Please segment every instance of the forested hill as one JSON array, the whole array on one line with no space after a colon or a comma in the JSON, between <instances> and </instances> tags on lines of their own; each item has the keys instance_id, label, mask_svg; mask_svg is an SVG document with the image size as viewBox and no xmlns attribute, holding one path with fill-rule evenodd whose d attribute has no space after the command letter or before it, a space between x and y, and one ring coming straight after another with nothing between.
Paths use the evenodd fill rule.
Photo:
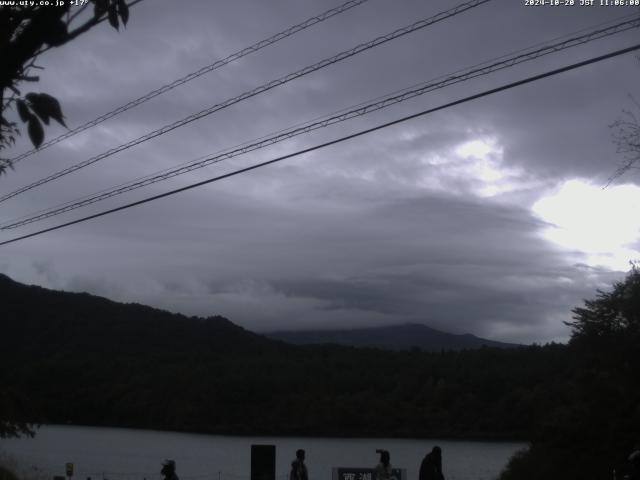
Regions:
<instances>
[{"instance_id":1,"label":"forested hill","mask_svg":"<svg viewBox=\"0 0 640 480\"><path fill-rule=\"evenodd\" d=\"M138 304L124 304L85 293L73 293L51 290L36 286L28 286L14 281L0 273L0 307L2 311L2 331L6 338L25 339L24 344L18 347L25 352L36 349L53 352L56 347L60 347L89 352L125 351L152 352L170 350L217 351L252 351L257 348L275 348L274 342L240 327L220 316L206 318L188 317Z\"/></svg>"},{"instance_id":2,"label":"forested hill","mask_svg":"<svg viewBox=\"0 0 640 480\"><path fill-rule=\"evenodd\" d=\"M562 345L508 349L486 348L461 352L390 351L336 346L293 346L251 333L218 316L205 319L174 314L140 305L118 303L90 295L53 291L0 278L0 336L4 342L0 369L0 428L3 420L118 426L213 433L252 434L358 436L528 438L536 420L555 401L562 389L569 351Z\"/></svg>"},{"instance_id":3,"label":"forested hill","mask_svg":"<svg viewBox=\"0 0 640 480\"><path fill-rule=\"evenodd\" d=\"M488 340L469 334L453 334L440 331L421 324L402 324L404 325L338 330L280 331L265 333L270 338L277 339L288 343L300 345L323 344L331 344L362 347L382 348L396 350L408 350L418 348L425 351L458 350L486 347L515 348L519 345Z\"/></svg>"}]
</instances>

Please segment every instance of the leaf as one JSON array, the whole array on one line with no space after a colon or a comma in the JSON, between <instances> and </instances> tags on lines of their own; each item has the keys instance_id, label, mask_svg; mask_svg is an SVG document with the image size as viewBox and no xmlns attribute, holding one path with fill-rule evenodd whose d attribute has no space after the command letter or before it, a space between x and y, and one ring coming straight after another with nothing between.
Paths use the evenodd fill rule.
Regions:
<instances>
[{"instance_id":1,"label":"leaf","mask_svg":"<svg viewBox=\"0 0 640 480\"><path fill-rule=\"evenodd\" d=\"M94 0L94 17L97 18L101 17L107 10L108 3L107 0Z\"/></svg>"},{"instance_id":2,"label":"leaf","mask_svg":"<svg viewBox=\"0 0 640 480\"><path fill-rule=\"evenodd\" d=\"M28 93L26 98L30 103L32 109L45 124L49 125L49 119L52 118L62 125L66 127L66 126L59 101L54 97L45 93Z\"/></svg>"},{"instance_id":3,"label":"leaf","mask_svg":"<svg viewBox=\"0 0 640 480\"><path fill-rule=\"evenodd\" d=\"M8 159L0 159L0 175L8 173L7 172L7 168L9 168L14 171L14 167L12 161Z\"/></svg>"},{"instance_id":4,"label":"leaf","mask_svg":"<svg viewBox=\"0 0 640 480\"><path fill-rule=\"evenodd\" d=\"M27 122L33 116L31 112L29 110L26 103L25 104L24 100L19 99L16 101L17 111L20 117L23 122Z\"/></svg>"},{"instance_id":5,"label":"leaf","mask_svg":"<svg viewBox=\"0 0 640 480\"><path fill-rule=\"evenodd\" d=\"M47 112L46 108L45 108L38 102L33 99L38 96L36 95L38 94L30 93L26 95L26 99L29 100L31 108L36 115L47 125L49 125L49 120L51 117Z\"/></svg>"},{"instance_id":6,"label":"leaf","mask_svg":"<svg viewBox=\"0 0 640 480\"><path fill-rule=\"evenodd\" d=\"M64 21L58 18L50 20L43 28L43 38L45 42L51 46L59 46L67 42L68 36L67 26Z\"/></svg>"},{"instance_id":7,"label":"leaf","mask_svg":"<svg viewBox=\"0 0 640 480\"><path fill-rule=\"evenodd\" d=\"M42 143L44 139L44 131L42 126L39 120L34 116L32 116L28 123L28 132L30 139L35 147L38 148Z\"/></svg>"},{"instance_id":8,"label":"leaf","mask_svg":"<svg viewBox=\"0 0 640 480\"><path fill-rule=\"evenodd\" d=\"M119 23L118 18L117 5L114 3L109 6L108 11L108 20L111 25L117 30L119 29Z\"/></svg>"},{"instance_id":9,"label":"leaf","mask_svg":"<svg viewBox=\"0 0 640 480\"><path fill-rule=\"evenodd\" d=\"M126 2L126 0L117 0L117 9L123 24L125 27L127 23L129 18L129 8Z\"/></svg>"}]
</instances>

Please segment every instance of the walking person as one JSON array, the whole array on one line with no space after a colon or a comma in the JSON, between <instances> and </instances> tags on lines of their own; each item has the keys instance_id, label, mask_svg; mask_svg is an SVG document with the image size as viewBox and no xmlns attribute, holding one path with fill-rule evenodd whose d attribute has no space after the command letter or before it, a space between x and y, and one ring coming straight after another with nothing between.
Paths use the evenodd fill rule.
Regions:
<instances>
[{"instance_id":1,"label":"walking person","mask_svg":"<svg viewBox=\"0 0 640 480\"><path fill-rule=\"evenodd\" d=\"M308 480L308 473L307 468L304 462L305 458L305 451L302 449L298 449L296 452L296 459L292 462L291 466L291 470L289 480Z\"/></svg>"},{"instance_id":2,"label":"walking person","mask_svg":"<svg viewBox=\"0 0 640 480\"><path fill-rule=\"evenodd\" d=\"M434 446L431 452L426 455L422 461L419 472L419 480L445 480L442 471L442 452L440 446Z\"/></svg>"},{"instance_id":3,"label":"walking person","mask_svg":"<svg viewBox=\"0 0 640 480\"><path fill-rule=\"evenodd\" d=\"M162 464L161 474L162 474L165 480L180 480L176 473L176 466L174 460L165 460Z\"/></svg>"},{"instance_id":4,"label":"walking person","mask_svg":"<svg viewBox=\"0 0 640 480\"><path fill-rule=\"evenodd\" d=\"M392 467L390 461L390 455L389 451L379 449L375 452L380 454L380 460L374 470L374 480L398 480L393 474Z\"/></svg>"}]
</instances>

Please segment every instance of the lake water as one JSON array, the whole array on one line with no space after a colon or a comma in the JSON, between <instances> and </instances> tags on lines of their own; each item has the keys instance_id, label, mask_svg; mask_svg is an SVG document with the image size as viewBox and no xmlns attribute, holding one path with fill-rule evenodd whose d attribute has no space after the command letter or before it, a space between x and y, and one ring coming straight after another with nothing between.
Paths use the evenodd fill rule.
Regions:
<instances>
[{"instance_id":1,"label":"lake water","mask_svg":"<svg viewBox=\"0 0 640 480\"><path fill-rule=\"evenodd\" d=\"M51 480L53 475L65 475L65 462L73 462L75 467L74 480L85 480L88 476L95 480L160 480L161 462L165 459L175 459L180 480L250 480L250 445L255 444L272 444L276 446L276 480L287 480L290 464L298 448L305 448L310 480L331 480L332 467L374 467L378 460L376 449L383 448L390 451L393 468L406 468L408 480L416 480L421 459L436 444L443 449L443 471L447 480L488 480L496 478L512 454L526 445L521 443L400 439L367 439L264 437L237 437L107 428L56 426L43 426L33 439L0 439L0 458L11 464L29 480Z\"/></svg>"}]
</instances>

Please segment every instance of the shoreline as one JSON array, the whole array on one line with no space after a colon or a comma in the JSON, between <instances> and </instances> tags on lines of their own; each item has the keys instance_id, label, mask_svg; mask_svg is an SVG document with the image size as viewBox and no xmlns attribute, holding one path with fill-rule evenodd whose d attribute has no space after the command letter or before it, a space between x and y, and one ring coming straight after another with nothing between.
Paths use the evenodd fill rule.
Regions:
<instances>
[{"instance_id":1,"label":"shoreline","mask_svg":"<svg viewBox=\"0 0 640 480\"><path fill-rule=\"evenodd\" d=\"M280 433L264 432L242 432L212 431L173 430L157 428L150 428L128 425L95 425L68 423L44 423L34 428L36 438L40 427L54 427L92 429L99 428L118 430L137 431L148 433L156 433L179 434L237 438L245 438L249 437L282 439L301 438L314 438L328 440L334 439L339 440L379 439L420 441L425 440L440 440L452 442L514 443L521 443L528 444L532 441L522 437L497 434L467 434L463 435L443 434L416 435L388 434L375 434L371 432L363 432L359 434L320 433L316 432L281 431ZM24 440L30 437L22 436Z\"/></svg>"}]
</instances>

